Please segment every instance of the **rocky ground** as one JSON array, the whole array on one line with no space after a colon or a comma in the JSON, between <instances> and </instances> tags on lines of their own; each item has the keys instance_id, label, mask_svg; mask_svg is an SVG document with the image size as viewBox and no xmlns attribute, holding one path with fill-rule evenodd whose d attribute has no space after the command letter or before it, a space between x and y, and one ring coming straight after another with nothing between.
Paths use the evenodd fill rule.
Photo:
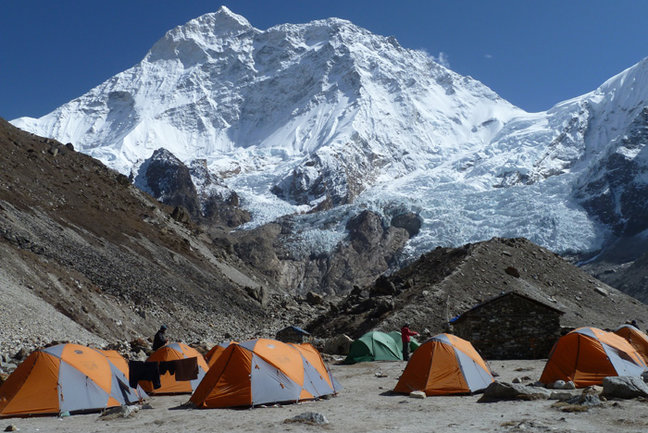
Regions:
<instances>
[{"instance_id":1,"label":"rocky ground","mask_svg":"<svg viewBox=\"0 0 648 433\"><path fill-rule=\"evenodd\" d=\"M149 409L143 409L126 418L122 416L78 415L62 418L48 417L3 419L0 427L14 426L22 432L112 432L126 429L131 432L228 431L263 432L270 431L293 432L448 432L453 433L482 432L644 432L648 427L648 421L644 415L648 407L647 399L609 399L596 406L568 407L555 399L520 400L479 403L480 395L429 397L421 400L391 392L405 366L404 362L376 362L351 365L331 365L333 374L344 387L337 397L327 400L249 409L188 409L181 407L188 399L188 395L151 397ZM538 379L545 364L543 360L529 361L492 361L490 365L500 381L511 382L517 378L524 384ZM308 412L322 415L328 424L311 424L289 421ZM566 392L581 396L581 390ZM316 420L322 417L311 417Z\"/></svg>"}]
</instances>

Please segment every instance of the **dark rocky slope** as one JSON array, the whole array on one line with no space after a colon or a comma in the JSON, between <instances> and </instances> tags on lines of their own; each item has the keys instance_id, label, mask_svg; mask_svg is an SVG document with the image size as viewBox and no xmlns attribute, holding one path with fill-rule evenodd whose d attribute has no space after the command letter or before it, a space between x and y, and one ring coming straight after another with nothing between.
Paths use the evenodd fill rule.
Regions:
<instances>
[{"instance_id":1,"label":"dark rocky slope","mask_svg":"<svg viewBox=\"0 0 648 433\"><path fill-rule=\"evenodd\" d=\"M505 239L495 238L489 241L468 245L458 248L438 248L422 256L415 262L389 276L380 277L370 286L357 288L341 302L332 306L328 312L309 324L306 328L322 338L344 333L356 337L374 328L389 330L399 329L404 322L410 322L413 328L431 334L443 331L450 319L479 303L506 291L520 292L565 312L560 324L568 327L593 326L614 328L629 319L637 319L641 328L648 327L648 306L633 298L601 282L555 254L524 239Z\"/></svg>"},{"instance_id":2,"label":"dark rocky slope","mask_svg":"<svg viewBox=\"0 0 648 433\"><path fill-rule=\"evenodd\" d=\"M105 167L98 161L74 151L72 146L26 133L0 119L0 249L2 260L3 305L7 314L3 315L3 344L16 344L27 334L37 334L38 321L48 316L37 311L19 327L10 313L15 306L24 304L23 296L39 299L62 314L58 320L73 320L91 333L108 341L125 340L152 335L161 323L168 323L171 337L187 341L223 339L227 334L241 336L266 335L287 322L272 306L283 298L265 278L213 243L196 225L179 223L170 216L173 209L161 204L131 185L126 177Z\"/></svg>"}]
</instances>

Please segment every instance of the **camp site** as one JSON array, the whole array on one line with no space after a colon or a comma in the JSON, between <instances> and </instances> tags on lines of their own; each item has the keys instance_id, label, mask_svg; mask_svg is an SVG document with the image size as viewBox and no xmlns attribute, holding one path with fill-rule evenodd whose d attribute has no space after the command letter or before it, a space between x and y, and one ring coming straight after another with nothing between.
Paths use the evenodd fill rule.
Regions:
<instances>
[{"instance_id":1,"label":"camp site","mask_svg":"<svg viewBox=\"0 0 648 433\"><path fill-rule=\"evenodd\" d=\"M446 332L410 342L411 357L404 362L400 331L370 331L351 343L346 356L322 353L311 343L288 343L270 338L241 341L227 340L208 348L193 348L181 342L170 342L150 354L144 361L128 360L116 350L104 350L71 343L49 346L32 352L0 385L0 420L14 431L111 431L125 427L134 432L157 431L217 431L300 431L319 427L329 431L430 431L425 419L433 415L444 431L548 431L568 422L579 430L599 431L603 419L634 428L642 425L648 390L643 378L648 370L645 361L647 336L635 327L624 323L613 332L591 327L576 328L559 337L545 358L514 360L484 359L469 341ZM148 375L153 366L157 375L153 380Z\"/></svg>"}]
</instances>

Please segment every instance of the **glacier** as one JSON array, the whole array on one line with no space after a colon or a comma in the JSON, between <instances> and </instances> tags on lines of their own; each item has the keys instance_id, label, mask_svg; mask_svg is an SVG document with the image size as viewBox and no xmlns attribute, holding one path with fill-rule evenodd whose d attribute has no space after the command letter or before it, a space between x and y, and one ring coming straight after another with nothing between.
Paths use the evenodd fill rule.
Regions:
<instances>
[{"instance_id":1,"label":"glacier","mask_svg":"<svg viewBox=\"0 0 648 433\"><path fill-rule=\"evenodd\" d=\"M253 217L242 229L257 226L290 214L296 224L292 245L296 251L328 251L344 238L345 221L365 209L375 210L387 219L409 210L423 217L421 232L410 240L405 253L413 257L438 246L453 246L495 237L525 237L558 253L596 251L621 227L596 213L603 202L609 206L600 171L617 154L638 170L632 181L641 187L647 180L645 142L623 143L631 128L636 129L648 100L648 60L643 60L585 95L559 103L546 112L528 113L505 100L477 80L451 71L424 52L402 47L395 38L376 35L345 20L333 18L302 24L281 24L265 30L255 29L245 18L222 6L217 12L206 14L168 31L137 64L41 118L18 118L11 123L25 130L66 142L124 174L135 172L157 149L164 148L188 165L201 159L221 183L240 196L242 205ZM617 200L614 221L628 219L622 201Z\"/></svg>"}]
</instances>

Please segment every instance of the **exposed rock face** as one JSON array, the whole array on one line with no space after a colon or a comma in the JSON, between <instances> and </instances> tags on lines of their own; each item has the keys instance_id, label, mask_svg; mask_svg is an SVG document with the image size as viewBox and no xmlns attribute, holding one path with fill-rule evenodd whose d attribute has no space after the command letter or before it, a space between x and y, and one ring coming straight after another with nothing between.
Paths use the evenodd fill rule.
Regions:
<instances>
[{"instance_id":1,"label":"exposed rock face","mask_svg":"<svg viewBox=\"0 0 648 433\"><path fill-rule=\"evenodd\" d=\"M423 223L422 218L418 215L412 212L408 212L406 213L402 213L397 215L392 218L391 222L391 226L403 228L408 232L410 237L416 236L419 232Z\"/></svg>"},{"instance_id":2,"label":"exposed rock face","mask_svg":"<svg viewBox=\"0 0 648 433\"><path fill-rule=\"evenodd\" d=\"M201 204L201 216L200 221L209 224L218 224L233 228L250 221L251 217L249 212L240 207L239 196L233 191L223 184L222 180L209 171L206 160L202 159L192 161L189 170L194 184L197 185L198 197Z\"/></svg>"},{"instance_id":3,"label":"exposed rock face","mask_svg":"<svg viewBox=\"0 0 648 433\"><path fill-rule=\"evenodd\" d=\"M438 248L422 256L416 261L393 274L377 279L374 284L354 289L341 301L305 328L315 336L327 337L345 333L355 338L372 329L392 331L409 322L412 328L419 331L426 329L432 334L445 331L449 320L476 305L505 291L517 291L565 312L560 320L563 327L596 326L603 328L615 328L629 317L636 317L641 321L648 311L648 307L597 280L554 254L523 239L505 239L495 238L489 241L466 245L460 248ZM510 275L505 269L511 266L518 270L519 276ZM607 295L599 293L599 288L604 288ZM645 327L646 322L640 322L641 327Z\"/></svg>"},{"instance_id":4,"label":"exposed rock face","mask_svg":"<svg viewBox=\"0 0 648 433\"><path fill-rule=\"evenodd\" d=\"M232 234L233 246L239 257L285 287L291 288L299 294L305 294L310 291L332 294L346 294L356 285L366 285L396 264L399 256L409 237L406 229L389 226L384 218L374 212L366 210L350 219L347 225L346 235L330 253L298 255L287 246L293 236L293 224L291 219L282 219L279 224L267 224L256 229Z\"/></svg>"},{"instance_id":5,"label":"exposed rock face","mask_svg":"<svg viewBox=\"0 0 648 433\"><path fill-rule=\"evenodd\" d=\"M178 159L166 149L157 149L147 161L141 166L139 175L135 178L136 185L146 192L150 192L152 196L163 203L174 207L179 206L183 207L197 220L201 213L201 208L195 186L192 181L189 169Z\"/></svg>"},{"instance_id":6,"label":"exposed rock face","mask_svg":"<svg viewBox=\"0 0 648 433\"><path fill-rule=\"evenodd\" d=\"M134 184L161 202L171 206L184 208L189 214L194 222L198 223L223 225L229 227L235 227L249 221L250 213L240 208L238 195L223 185L215 175L209 172L205 160L194 160L189 168L166 149L161 148L156 150L149 159L145 160L139 167L134 179Z\"/></svg>"},{"instance_id":7,"label":"exposed rock face","mask_svg":"<svg viewBox=\"0 0 648 433\"><path fill-rule=\"evenodd\" d=\"M581 201L587 210L602 222L611 226L617 236L632 236L648 228L648 202L645 198L648 194L648 139L648 107L644 107L631 122L625 135L616 139L618 143L610 148L585 175L585 183L576 189L576 195Z\"/></svg>"}]
</instances>

